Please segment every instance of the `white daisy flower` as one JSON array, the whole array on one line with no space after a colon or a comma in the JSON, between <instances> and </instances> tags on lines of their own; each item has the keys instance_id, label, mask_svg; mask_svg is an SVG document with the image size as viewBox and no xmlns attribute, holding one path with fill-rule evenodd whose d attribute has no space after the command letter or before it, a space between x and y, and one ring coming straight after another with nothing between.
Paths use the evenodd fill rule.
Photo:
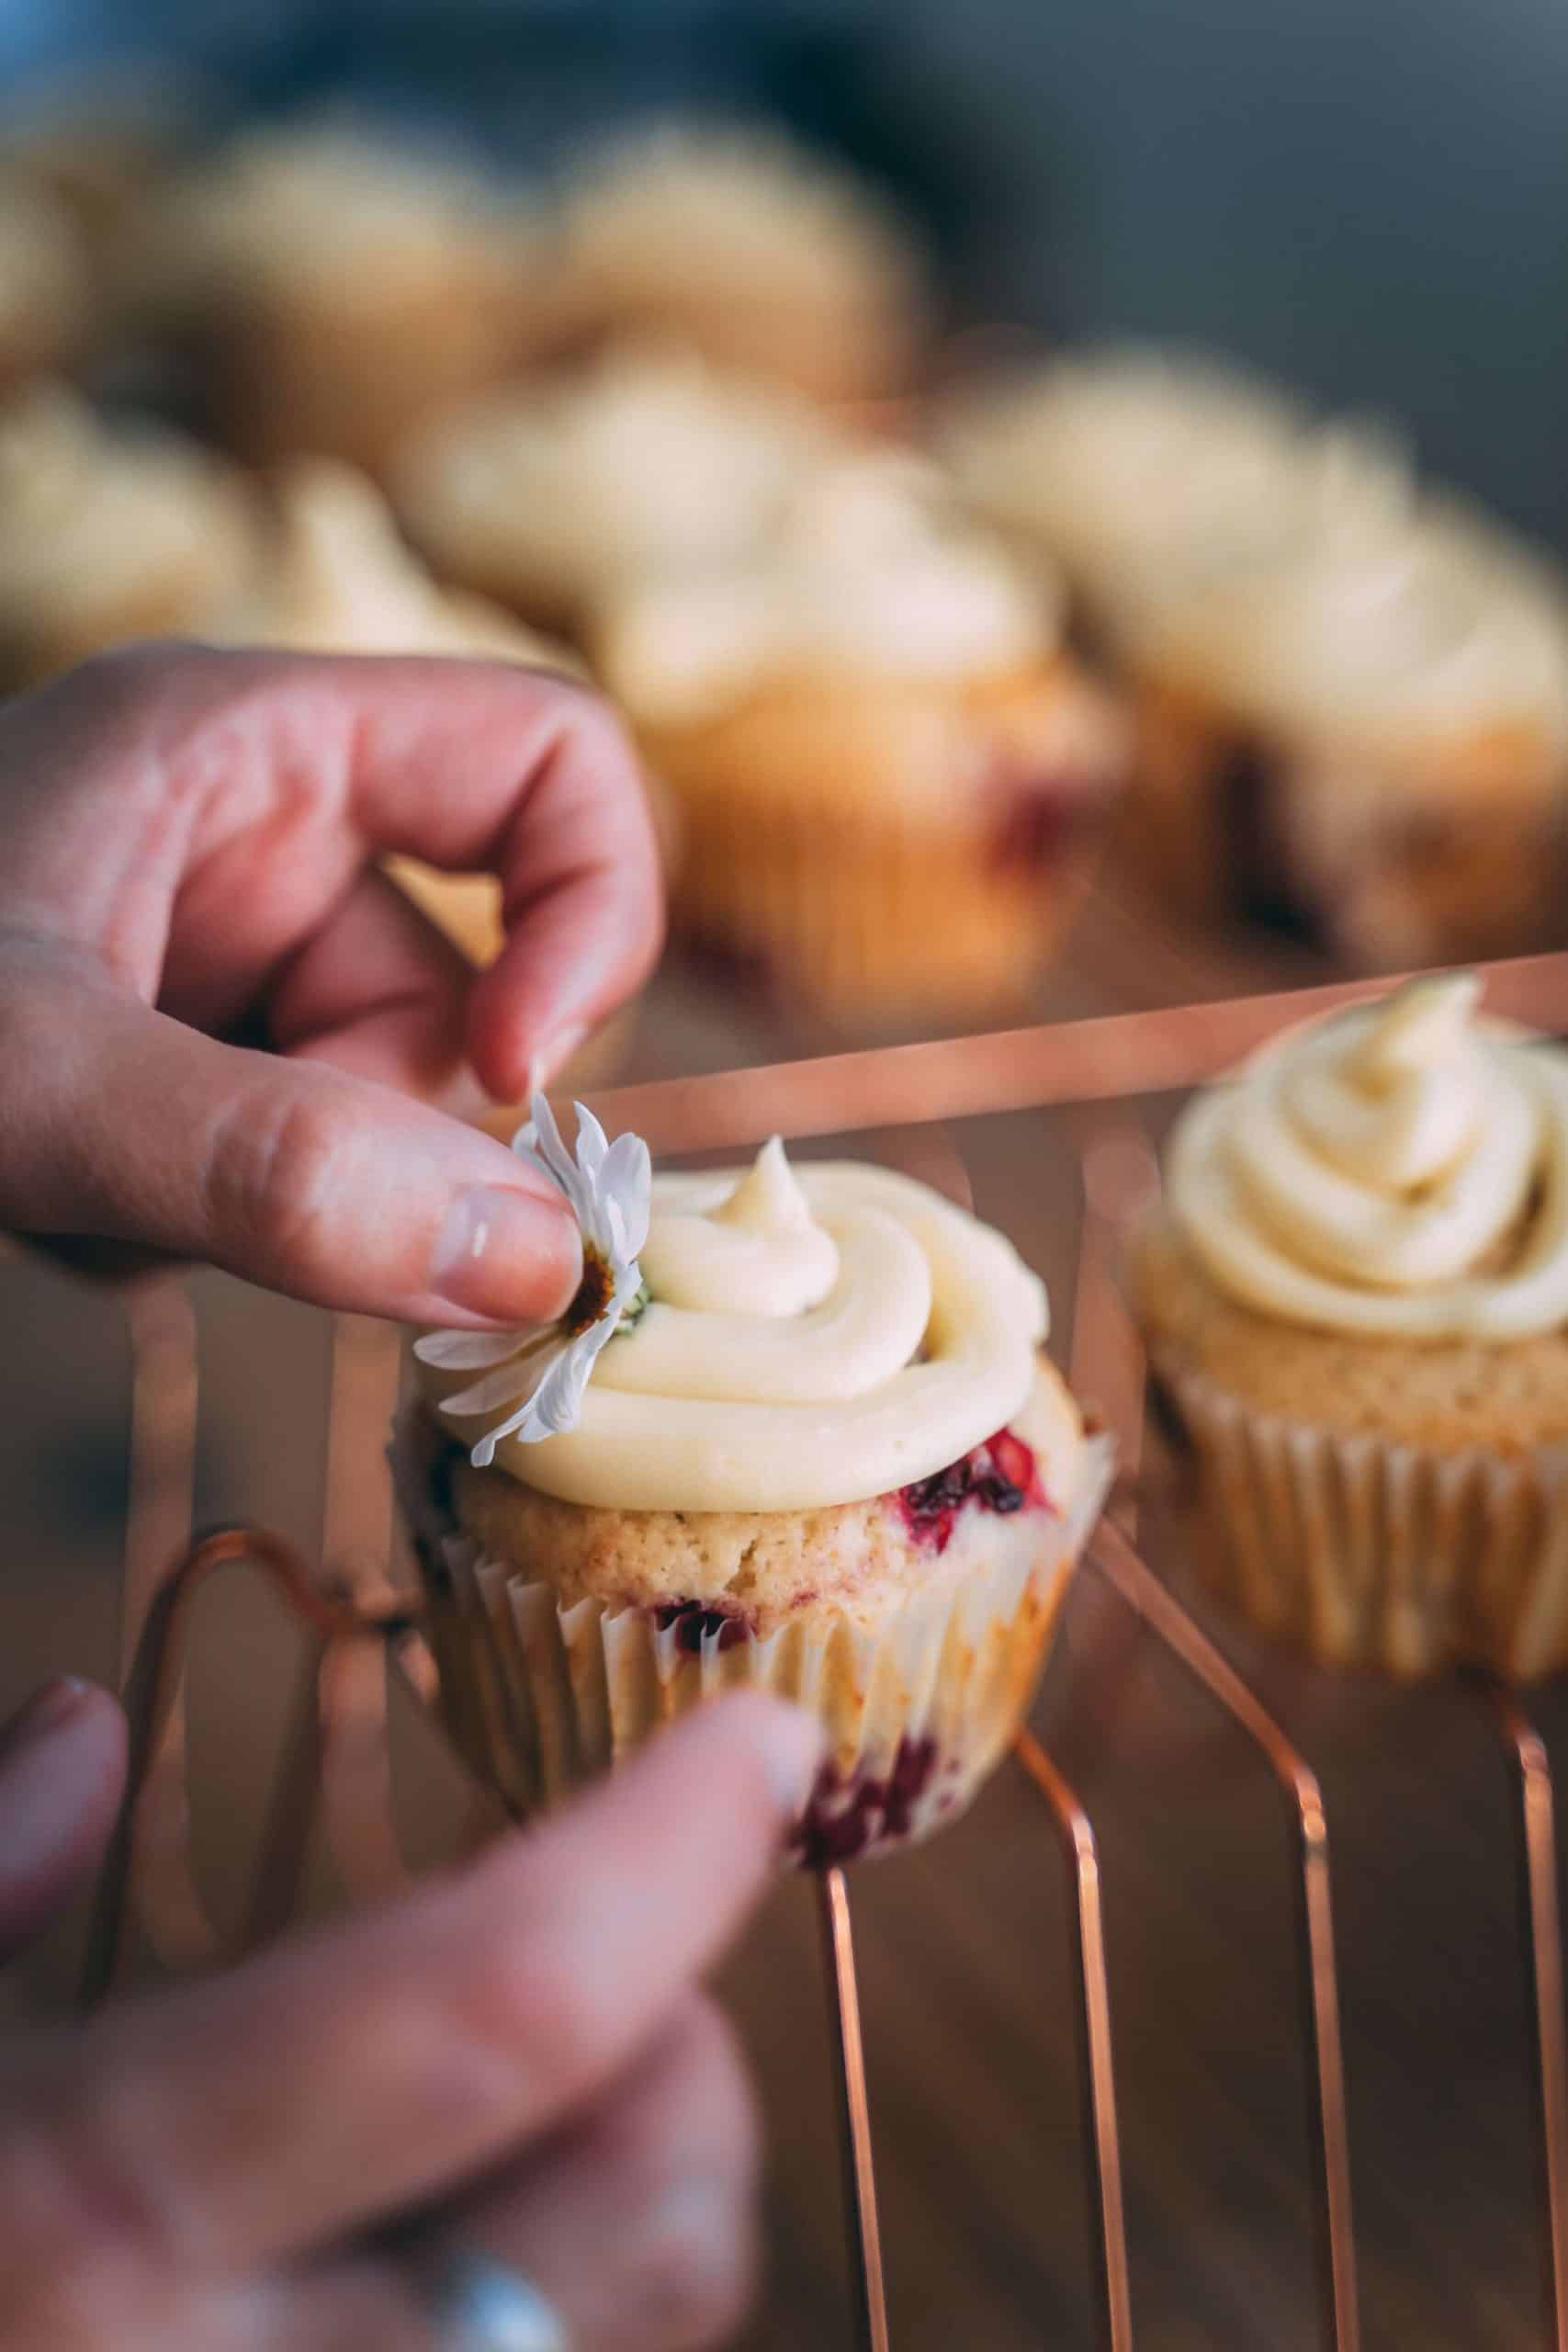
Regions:
<instances>
[{"instance_id":1,"label":"white daisy flower","mask_svg":"<svg viewBox=\"0 0 1568 2352\"><path fill-rule=\"evenodd\" d=\"M486 1415L509 1404L516 1408L486 1430L470 1451L475 1467L488 1467L502 1439L514 1435L526 1443L571 1430L581 1417L583 1396L600 1351L637 1303L643 1284L637 1256L647 1238L650 1210L651 1166L647 1142L627 1133L610 1145L598 1120L579 1102L575 1159L569 1154L545 1096L534 1094L530 1118L513 1139L512 1150L548 1177L564 1194L580 1226L584 1270L577 1293L558 1321L496 1333L446 1330L423 1335L413 1345L420 1361L439 1370L480 1372L484 1376L442 1401L444 1412Z\"/></svg>"}]
</instances>

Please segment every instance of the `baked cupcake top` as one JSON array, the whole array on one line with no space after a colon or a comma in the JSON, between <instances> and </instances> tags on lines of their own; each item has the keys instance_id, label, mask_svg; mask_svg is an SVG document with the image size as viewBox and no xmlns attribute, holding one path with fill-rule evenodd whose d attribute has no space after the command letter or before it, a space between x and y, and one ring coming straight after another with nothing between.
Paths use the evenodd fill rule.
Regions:
<instances>
[{"instance_id":1,"label":"baked cupcake top","mask_svg":"<svg viewBox=\"0 0 1568 2352\"><path fill-rule=\"evenodd\" d=\"M434 653L512 660L533 666L570 671L577 666L565 650L479 598L445 591L400 537L388 503L367 477L338 460L311 459L295 462L279 478L274 530L254 582L214 632L231 641L276 645L300 650L372 654Z\"/></svg>"},{"instance_id":2,"label":"baked cupcake top","mask_svg":"<svg viewBox=\"0 0 1568 2352\"><path fill-rule=\"evenodd\" d=\"M158 207L141 254L152 297L175 310L227 300L287 299L328 292L347 311L383 300L389 289L445 283L457 266L478 253L501 256L513 238L525 239L526 217L508 209L502 192L479 171L457 162L423 156L362 131L328 124L310 123L243 133L170 189Z\"/></svg>"},{"instance_id":3,"label":"baked cupcake top","mask_svg":"<svg viewBox=\"0 0 1568 2352\"><path fill-rule=\"evenodd\" d=\"M558 1332L430 1335L415 1343L426 1397L454 1437L533 1488L569 1502L636 1510L756 1511L808 1510L863 1500L935 1474L1005 1428L1032 1395L1047 1314L1043 1288L1001 1236L919 1182L875 1166L829 1161L792 1170L776 1138L749 1170L658 1176L645 1239L634 1176L636 1137L610 1146L581 1111L574 1204L584 1232L585 1287ZM1063 1434L1057 1492L1069 1492L1077 1422ZM540 1138L540 1159L567 1188L553 1127ZM574 1345L587 1353L587 1370L569 1363Z\"/></svg>"},{"instance_id":4,"label":"baked cupcake top","mask_svg":"<svg viewBox=\"0 0 1568 2352\"><path fill-rule=\"evenodd\" d=\"M1530 728L1549 743L1568 745L1568 597L1547 568L1497 529L1428 505L1411 516L1316 531L1291 548L1212 571L1145 616L1145 633L1177 652L1183 673L1264 727L1301 740L1359 743L1397 751L1421 740L1488 726Z\"/></svg>"},{"instance_id":5,"label":"baked cupcake top","mask_svg":"<svg viewBox=\"0 0 1568 2352\"><path fill-rule=\"evenodd\" d=\"M1023 572L999 544L964 517L938 469L912 454L884 448L836 457L803 477L772 516L771 527L732 550L728 560L653 571L629 580L603 604L592 639L596 664L608 687L637 718L658 723L697 720L732 707L762 681L783 677L884 676L939 681L1006 674L1049 655L1059 642L1062 597Z\"/></svg>"},{"instance_id":6,"label":"baked cupcake top","mask_svg":"<svg viewBox=\"0 0 1568 2352\"><path fill-rule=\"evenodd\" d=\"M583 159L563 192L560 214L563 277L591 322L597 310L612 331L664 327L733 365L775 358L786 379L818 390L824 369L868 391L891 390L908 368L925 300L924 272L915 247L892 209L860 182L770 131L662 126L629 134ZM840 329L846 341L836 350L818 346Z\"/></svg>"},{"instance_id":7,"label":"baked cupcake top","mask_svg":"<svg viewBox=\"0 0 1568 2352\"><path fill-rule=\"evenodd\" d=\"M149 426L110 425L68 387L40 381L0 407L0 622L22 631L48 632L51 617L109 608L175 569L190 566L190 626L201 627L239 593L254 559L256 533L251 500L234 474L209 453L175 434Z\"/></svg>"},{"instance_id":8,"label":"baked cupcake top","mask_svg":"<svg viewBox=\"0 0 1568 2352\"><path fill-rule=\"evenodd\" d=\"M1081 579L1113 624L1146 593L1182 589L1194 573L1295 542L1326 524L1349 526L1359 515L1403 512L1410 501L1410 475L1392 443L1361 426L1314 426L1305 411L1267 385L1213 362L1179 354L1133 349L1067 359L960 406L948 422L942 445L963 489L993 518L1038 538Z\"/></svg>"},{"instance_id":9,"label":"baked cupcake top","mask_svg":"<svg viewBox=\"0 0 1568 2352\"><path fill-rule=\"evenodd\" d=\"M13 366L59 365L85 334L90 314L92 289L87 257L67 207L56 195L0 169L0 373Z\"/></svg>"},{"instance_id":10,"label":"baked cupcake top","mask_svg":"<svg viewBox=\"0 0 1568 2352\"><path fill-rule=\"evenodd\" d=\"M1359 1337L1504 1343L1555 1330L1568 1321L1568 1054L1538 1035L1477 1017L1480 981L1465 973L1415 982L1378 1003L1285 1035L1229 1080L1196 1096L1179 1119L1168 1148L1167 1204L1177 1228L1212 1282L1236 1303L1283 1322Z\"/></svg>"},{"instance_id":11,"label":"baked cupcake top","mask_svg":"<svg viewBox=\"0 0 1568 2352\"><path fill-rule=\"evenodd\" d=\"M419 438L399 472L398 499L416 537L460 568L539 584L571 601L591 600L625 575L717 559L765 532L799 478L819 459L825 431L808 412L786 398L716 374L690 353L614 353L596 366L468 405Z\"/></svg>"}]
</instances>

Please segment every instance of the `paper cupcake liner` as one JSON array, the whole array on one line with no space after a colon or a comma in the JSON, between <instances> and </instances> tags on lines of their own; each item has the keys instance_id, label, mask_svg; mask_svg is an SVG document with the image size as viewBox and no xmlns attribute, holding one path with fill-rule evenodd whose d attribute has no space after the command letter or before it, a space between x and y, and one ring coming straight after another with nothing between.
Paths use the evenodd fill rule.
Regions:
<instances>
[{"instance_id":1,"label":"paper cupcake liner","mask_svg":"<svg viewBox=\"0 0 1568 2352\"><path fill-rule=\"evenodd\" d=\"M1375 1667L1411 1678L1468 1661L1524 1680L1568 1664L1568 1448L1541 1448L1514 1463L1479 1449L1446 1453L1258 1414L1201 1375L1161 1370L1161 1382L1197 1452L1208 1540L1198 1545L1198 1568L1208 1589L1265 1633L1292 1642L1330 1665Z\"/></svg>"},{"instance_id":2,"label":"paper cupcake liner","mask_svg":"<svg viewBox=\"0 0 1568 2352\"><path fill-rule=\"evenodd\" d=\"M552 1587L490 1556L465 1534L446 1532L436 1559L422 1546L434 1647L450 1731L467 1759L520 1816L551 1805L604 1770L656 1730L726 1689L763 1688L816 1713L828 1733L828 1758L792 1844L796 1860L814 1865L867 1854L928 1833L968 1804L1012 1736L1031 1700L1071 1573L1097 1518L1112 1470L1110 1440L1093 1439L1083 1489L1073 1513L1043 1528L1038 1554L942 1578L914 1594L873 1631L832 1607L804 1611L767 1636L737 1633L733 1622L695 1634L691 1617L661 1624L653 1611L588 1599L562 1608Z\"/></svg>"}]
</instances>

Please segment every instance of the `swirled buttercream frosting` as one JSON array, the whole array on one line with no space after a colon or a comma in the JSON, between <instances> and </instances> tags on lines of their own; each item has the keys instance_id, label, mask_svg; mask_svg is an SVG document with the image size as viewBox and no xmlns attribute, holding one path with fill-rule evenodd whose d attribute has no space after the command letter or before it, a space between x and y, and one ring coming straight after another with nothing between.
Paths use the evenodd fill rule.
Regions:
<instances>
[{"instance_id":1,"label":"swirled buttercream frosting","mask_svg":"<svg viewBox=\"0 0 1568 2352\"><path fill-rule=\"evenodd\" d=\"M1044 1288L1001 1236L919 1182L884 1169L842 1161L791 1168L775 1139L750 1170L656 1175L649 1235L639 1258L651 1303L600 1351L576 1427L527 1445L502 1438L493 1462L531 1487L569 1502L620 1509L705 1511L806 1510L863 1500L937 1472L1005 1427L1029 1400L1047 1318ZM437 1408L467 1377L420 1368L426 1398ZM460 1443L473 1443L473 1416L442 1416Z\"/></svg>"},{"instance_id":2,"label":"swirled buttercream frosting","mask_svg":"<svg viewBox=\"0 0 1568 2352\"><path fill-rule=\"evenodd\" d=\"M1269 1317L1328 1331L1411 1340L1505 1342L1547 1332L1568 1320L1568 1058L1537 1037L1475 1016L1481 987L1473 975L1457 974L1415 983L1378 1004L1288 1035L1226 1082L1196 1098L1176 1126L1168 1161L1168 1203L1178 1227L1209 1276L1225 1294Z\"/></svg>"}]
</instances>

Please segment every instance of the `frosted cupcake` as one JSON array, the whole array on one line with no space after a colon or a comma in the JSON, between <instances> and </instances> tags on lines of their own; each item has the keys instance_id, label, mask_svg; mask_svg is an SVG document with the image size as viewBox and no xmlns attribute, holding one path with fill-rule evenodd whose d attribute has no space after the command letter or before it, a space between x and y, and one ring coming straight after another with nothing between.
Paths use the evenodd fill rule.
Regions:
<instances>
[{"instance_id":1,"label":"frosted cupcake","mask_svg":"<svg viewBox=\"0 0 1568 2352\"><path fill-rule=\"evenodd\" d=\"M1215 1590L1254 1622L1331 1661L1421 1674L1463 1659L1532 1677L1568 1662L1568 1056L1547 1040L1477 1017L1478 982L1459 975L1414 984L1381 1003L1287 1035L1229 1080L1195 1097L1176 1125L1168 1152L1165 1209L1134 1251L1134 1287L1156 1377L1196 1449L1204 1523L1197 1559Z\"/></svg>"},{"instance_id":2,"label":"frosted cupcake","mask_svg":"<svg viewBox=\"0 0 1568 2352\"><path fill-rule=\"evenodd\" d=\"M536 232L479 174L350 130L311 125L251 133L231 142L210 164L169 189L139 245L143 305L179 344L219 436L255 461L310 452L344 457L377 471L420 420L502 375L527 345L530 288L544 274Z\"/></svg>"},{"instance_id":3,"label":"frosted cupcake","mask_svg":"<svg viewBox=\"0 0 1568 2352\"><path fill-rule=\"evenodd\" d=\"M0 167L0 394L33 377L73 366L88 344L92 323L93 285L87 254L67 208L55 195Z\"/></svg>"},{"instance_id":4,"label":"frosted cupcake","mask_svg":"<svg viewBox=\"0 0 1568 2352\"><path fill-rule=\"evenodd\" d=\"M907 390L915 368L926 311L924 272L914 243L889 207L855 180L764 130L710 131L668 127L630 137L585 160L565 193L560 219L561 279L578 334L609 338L650 332L687 344L721 368L782 384L828 403L880 400Z\"/></svg>"},{"instance_id":5,"label":"frosted cupcake","mask_svg":"<svg viewBox=\"0 0 1568 2352\"><path fill-rule=\"evenodd\" d=\"M423 1570L449 1717L467 1755L521 1813L553 1801L719 1689L750 1683L800 1702L823 1720L829 1758L795 1845L809 1861L839 1860L927 1832L966 1804L1020 1723L1106 1480L1107 1456L1042 1353L1043 1291L1002 1238L914 1181L851 1162L790 1169L776 1141L748 1170L655 1179L649 1222L646 1148L627 1136L611 1146L581 1111L576 1167L536 1102L538 1156L572 1200L584 1231L585 1275L578 1301L552 1333L434 1334L415 1343L423 1402L407 1417L395 1457Z\"/></svg>"},{"instance_id":6,"label":"frosted cupcake","mask_svg":"<svg viewBox=\"0 0 1568 2352\"><path fill-rule=\"evenodd\" d=\"M1215 867L1237 899L1280 902L1344 957L1363 966L1402 966L1517 950L1546 936L1560 910L1568 785L1568 599L1559 580L1501 531L1426 501L1407 516L1320 526L1299 542L1146 599L1128 634L1140 681L1145 758L1137 820L1163 795L1161 841L1185 825L1190 839L1219 843Z\"/></svg>"},{"instance_id":7,"label":"frosted cupcake","mask_svg":"<svg viewBox=\"0 0 1568 2352\"><path fill-rule=\"evenodd\" d=\"M400 514L412 535L445 574L541 622L579 630L623 580L690 565L722 561L772 528L792 490L828 447L823 428L796 402L743 382L722 379L688 353L612 353L597 365L503 392L442 420L409 448L393 484Z\"/></svg>"},{"instance_id":8,"label":"frosted cupcake","mask_svg":"<svg viewBox=\"0 0 1568 2352\"><path fill-rule=\"evenodd\" d=\"M203 632L243 591L257 552L257 516L252 498L231 469L192 442L150 426L111 425L62 384L38 383L0 407L0 689L17 689L110 646L144 635Z\"/></svg>"},{"instance_id":9,"label":"frosted cupcake","mask_svg":"<svg viewBox=\"0 0 1568 2352\"><path fill-rule=\"evenodd\" d=\"M763 967L781 987L838 1013L967 1012L1015 1002L1057 937L1083 887L1125 763L1126 737L1118 713L1062 650L1059 601L956 512L941 477L917 458L882 451L818 468L788 501L773 528L728 560L634 580L600 607L590 650L601 680L626 710L649 762L681 807L684 853L672 910L686 934Z\"/></svg>"}]
</instances>

